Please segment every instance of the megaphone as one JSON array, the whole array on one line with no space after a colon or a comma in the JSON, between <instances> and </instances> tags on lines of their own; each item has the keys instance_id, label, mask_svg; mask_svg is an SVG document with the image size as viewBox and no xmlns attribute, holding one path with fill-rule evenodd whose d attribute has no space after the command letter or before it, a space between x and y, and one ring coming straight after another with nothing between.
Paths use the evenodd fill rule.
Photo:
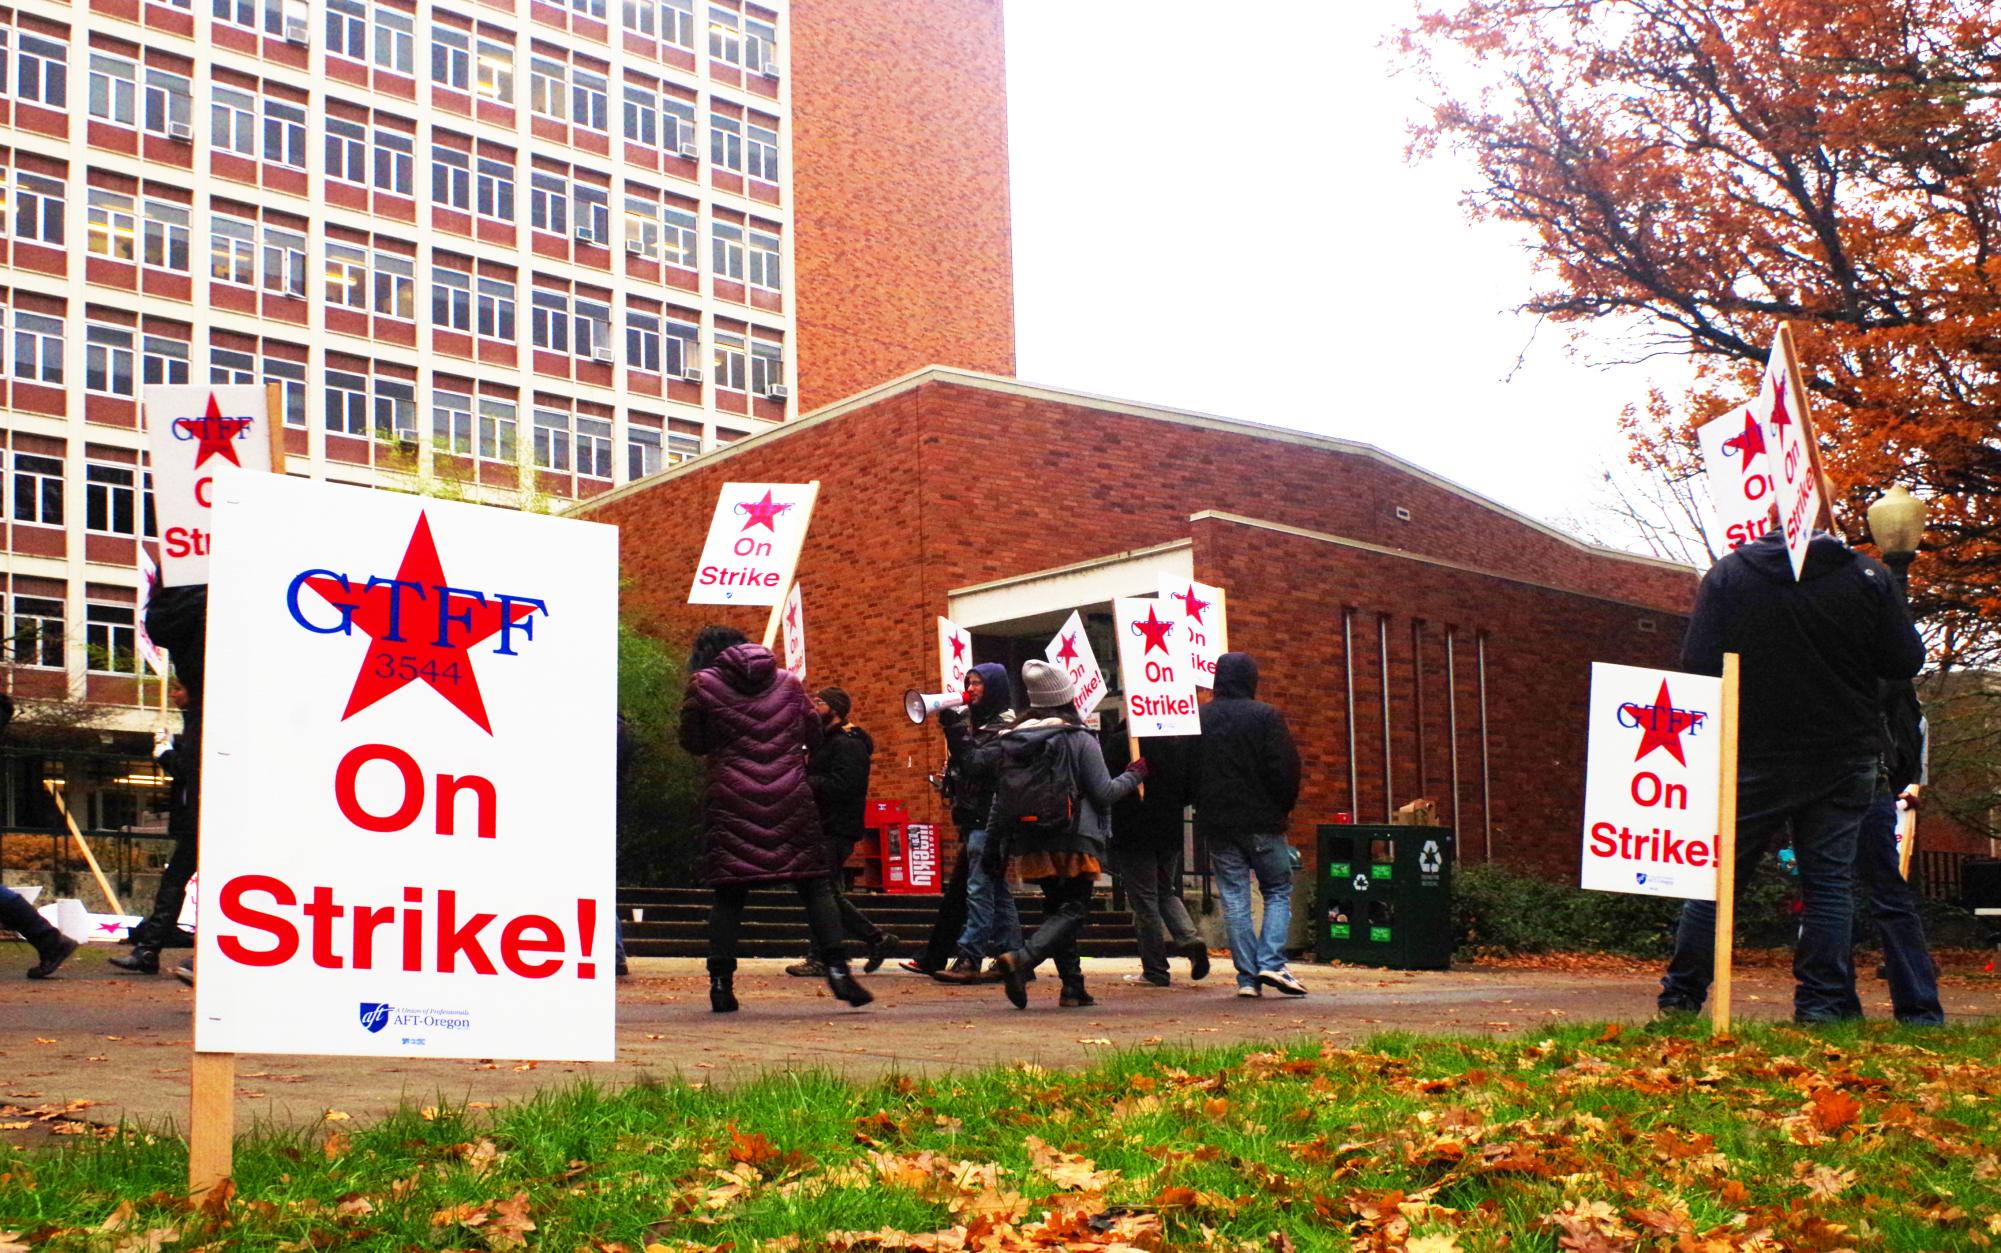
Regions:
<instances>
[{"instance_id":1,"label":"megaphone","mask_svg":"<svg viewBox=\"0 0 2001 1253\"><path fill-rule=\"evenodd\" d=\"M963 706L967 701L963 692L951 693L926 694L910 688L903 696L904 712L911 723L920 724L947 708Z\"/></svg>"}]
</instances>

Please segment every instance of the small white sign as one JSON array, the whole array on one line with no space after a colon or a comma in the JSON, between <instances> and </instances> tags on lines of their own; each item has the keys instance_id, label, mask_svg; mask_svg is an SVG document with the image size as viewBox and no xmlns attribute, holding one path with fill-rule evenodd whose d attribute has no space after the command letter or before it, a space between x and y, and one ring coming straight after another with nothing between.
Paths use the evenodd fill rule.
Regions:
<instances>
[{"instance_id":1,"label":"small white sign","mask_svg":"<svg viewBox=\"0 0 2001 1253\"><path fill-rule=\"evenodd\" d=\"M613 944L617 531L604 525L269 475L236 475L218 486L216 554L209 606L199 881L204 885L195 1016L196 1049L223 1052L611 1060L614 1054Z\"/></svg>"},{"instance_id":2,"label":"small white sign","mask_svg":"<svg viewBox=\"0 0 2001 1253\"><path fill-rule=\"evenodd\" d=\"M1096 708L1107 692L1107 685L1078 611L1074 610L1045 650L1046 659L1063 670L1070 677L1076 692L1075 706L1081 716L1088 720L1094 717Z\"/></svg>"},{"instance_id":3,"label":"small white sign","mask_svg":"<svg viewBox=\"0 0 2001 1253\"><path fill-rule=\"evenodd\" d=\"M1750 404L1739 406L1696 429L1713 505L1712 547L1722 554L1759 538L1769 530L1775 493L1766 454L1765 430L1770 408L1768 391Z\"/></svg>"},{"instance_id":4,"label":"small white sign","mask_svg":"<svg viewBox=\"0 0 2001 1253\"><path fill-rule=\"evenodd\" d=\"M1775 339L1761 387L1761 396L1769 405L1766 440L1776 492L1776 505L1796 580L1800 577L1822 506L1821 490L1810 447L1805 398L1797 393L1796 381L1800 376L1788 352L1789 339L1783 330Z\"/></svg>"},{"instance_id":5,"label":"small white sign","mask_svg":"<svg viewBox=\"0 0 2001 1253\"><path fill-rule=\"evenodd\" d=\"M1719 822L1721 680L1713 677L1595 662L1592 668L1581 884L1584 889L1702 900L1713 899Z\"/></svg>"},{"instance_id":6,"label":"small white sign","mask_svg":"<svg viewBox=\"0 0 2001 1253\"><path fill-rule=\"evenodd\" d=\"M1138 736L1200 735L1199 713L1193 671L1185 657L1185 625L1175 611L1178 602L1135 598L1117 598L1113 603L1124 704L1130 735Z\"/></svg>"},{"instance_id":7,"label":"small white sign","mask_svg":"<svg viewBox=\"0 0 2001 1253\"><path fill-rule=\"evenodd\" d=\"M937 620L938 645L941 681L941 692L957 694L964 691L966 679L973 664L971 635L942 615Z\"/></svg>"},{"instance_id":8,"label":"small white sign","mask_svg":"<svg viewBox=\"0 0 2001 1253\"><path fill-rule=\"evenodd\" d=\"M1162 602L1173 602L1182 621L1182 656L1191 669L1195 686L1204 689L1213 689L1217 660L1228 648L1226 593L1222 588L1197 582L1163 577L1159 597Z\"/></svg>"},{"instance_id":9,"label":"small white sign","mask_svg":"<svg viewBox=\"0 0 2001 1253\"><path fill-rule=\"evenodd\" d=\"M794 581L784 603L781 620L781 638L783 650L783 667L797 677L803 686L806 682L807 664L807 650L803 608L803 593L799 584Z\"/></svg>"},{"instance_id":10,"label":"small white sign","mask_svg":"<svg viewBox=\"0 0 2001 1253\"><path fill-rule=\"evenodd\" d=\"M793 576L817 495L817 484L725 483L722 488L688 597L689 604L734 604L771 606L780 603Z\"/></svg>"},{"instance_id":11,"label":"small white sign","mask_svg":"<svg viewBox=\"0 0 2001 1253\"><path fill-rule=\"evenodd\" d=\"M141 391L162 553L162 587L206 584L212 543L211 513L217 476L243 471L269 473L272 463L270 418L266 411L267 389L254 385L148 386Z\"/></svg>"}]
</instances>

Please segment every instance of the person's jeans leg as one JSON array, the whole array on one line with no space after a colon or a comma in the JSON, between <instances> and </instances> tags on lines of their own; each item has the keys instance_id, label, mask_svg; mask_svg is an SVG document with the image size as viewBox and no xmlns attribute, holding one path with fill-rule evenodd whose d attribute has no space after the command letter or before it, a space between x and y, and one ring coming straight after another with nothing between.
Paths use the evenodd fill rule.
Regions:
<instances>
[{"instance_id":1,"label":"person's jeans leg","mask_svg":"<svg viewBox=\"0 0 2001 1253\"><path fill-rule=\"evenodd\" d=\"M932 971L942 970L953 961L965 923L969 867L965 849L962 842L941 897L937 915L925 947L915 960L919 966Z\"/></svg>"},{"instance_id":2,"label":"person's jeans leg","mask_svg":"<svg viewBox=\"0 0 2001 1253\"><path fill-rule=\"evenodd\" d=\"M989 855L988 834L985 830L975 830L967 834L966 845L968 868L965 923L958 939L958 955L976 960L988 955L997 937L995 930L995 913L996 907L994 861Z\"/></svg>"},{"instance_id":3,"label":"person's jeans leg","mask_svg":"<svg viewBox=\"0 0 2001 1253\"><path fill-rule=\"evenodd\" d=\"M986 853L992 888L993 922L986 956L994 957L1020 949L1024 944L1024 931L1015 897L1008 881L1005 851L997 841L990 841Z\"/></svg>"},{"instance_id":4,"label":"person's jeans leg","mask_svg":"<svg viewBox=\"0 0 2001 1253\"><path fill-rule=\"evenodd\" d=\"M1251 862L1248 853L1226 839L1219 839L1211 842L1211 862L1223 908L1226 932L1239 987L1258 987L1257 941L1253 931L1251 911Z\"/></svg>"},{"instance_id":5,"label":"person's jeans leg","mask_svg":"<svg viewBox=\"0 0 2001 1253\"><path fill-rule=\"evenodd\" d=\"M17 932L42 955L48 955L61 939L61 933L43 917L27 899L11 889L0 886L0 924Z\"/></svg>"},{"instance_id":6,"label":"person's jeans leg","mask_svg":"<svg viewBox=\"0 0 2001 1253\"><path fill-rule=\"evenodd\" d=\"M1662 1012L1701 1010L1714 977L1716 903L1708 900L1690 900L1685 904L1676 931L1674 946L1656 1003ZM1769 842L1787 824L1786 779L1746 766L1740 769L1738 795L1737 854L1735 860L1736 895L1740 901Z\"/></svg>"},{"instance_id":7,"label":"person's jeans leg","mask_svg":"<svg viewBox=\"0 0 2001 1253\"><path fill-rule=\"evenodd\" d=\"M1023 944L1031 967L1047 958L1064 957L1064 969L1074 957L1077 939L1087 922L1094 882L1091 876L1078 876L1070 878L1048 878L1037 881L1044 899L1044 917L1036 932Z\"/></svg>"},{"instance_id":8,"label":"person's jeans leg","mask_svg":"<svg viewBox=\"0 0 2001 1253\"><path fill-rule=\"evenodd\" d=\"M1794 957L1796 1022L1834 1021L1862 1016L1856 992L1852 948L1855 887L1855 866L1858 832L1873 795L1876 778L1876 762L1869 760L1855 762L1824 791L1796 813L1794 847L1798 862L1803 905L1801 933Z\"/></svg>"},{"instance_id":9,"label":"person's jeans leg","mask_svg":"<svg viewBox=\"0 0 2001 1253\"><path fill-rule=\"evenodd\" d=\"M1257 835L1253 855L1253 865L1263 903L1263 921L1256 948L1256 962L1260 971L1278 971L1287 969L1284 947L1288 937L1291 913L1290 900L1294 877L1288 843L1282 834Z\"/></svg>"},{"instance_id":10,"label":"person's jeans leg","mask_svg":"<svg viewBox=\"0 0 2001 1253\"><path fill-rule=\"evenodd\" d=\"M1151 848L1127 846L1119 850L1118 863L1128 904L1132 912L1142 972L1145 977L1156 983L1164 983L1170 979L1165 926L1159 910L1158 860Z\"/></svg>"},{"instance_id":11,"label":"person's jeans leg","mask_svg":"<svg viewBox=\"0 0 2001 1253\"><path fill-rule=\"evenodd\" d=\"M848 960L845 948L841 916L832 884L827 877L797 880L793 885L805 909L815 957L830 968L847 965Z\"/></svg>"},{"instance_id":12,"label":"person's jeans leg","mask_svg":"<svg viewBox=\"0 0 2001 1253\"><path fill-rule=\"evenodd\" d=\"M1880 935L1894 1014L1898 1021L1916 1025L1940 1025L1946 1020L1938 996L1936 969L1928 950L1918 894L1900 873L1896 838L1898 814L1894 797L1884 794L1873 799L1859 831L1856 864L1859 886L1866 899Z\"/></svg>"}]
</instances>

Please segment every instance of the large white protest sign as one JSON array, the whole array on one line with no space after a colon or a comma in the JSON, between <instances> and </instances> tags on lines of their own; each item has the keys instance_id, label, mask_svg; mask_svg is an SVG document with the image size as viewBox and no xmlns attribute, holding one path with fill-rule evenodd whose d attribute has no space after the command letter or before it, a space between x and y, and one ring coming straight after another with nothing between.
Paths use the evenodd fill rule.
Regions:
<instances>
[{"instance_id":1,"label":"large white protest sign","mask_svg":"<svg viewBox=\"0 0 2001 1253\"><path fill-rule=\"evenodd\" d=\"M974 664L970 635L947 618L940 615L937 619L938 646L942 692L956 694L964 691L966 678Z\"/></svg>"},{"instance_id":2,"label":"large white protest sign","mask_svg":"<svg viewBox=\"0 0 2001 1253\"><path fill-rule=\"evenodd\" d=\"M1722 684L1718 678L1594 662L1591 684L1581 886L1585 889L1692 899L1714 899L1719 813Z\"/></svg>"},{"instance_id":3,"label":"large white protest sign","mask_svg":"<svg viewBox=\"0 0 2001 1253\"><path fill-rule=\"evenodd\" d=\"M1178 602L1118 597L1113 603L1123 697L1130 736L1200 735L1199 713L1192 667L1185 661L1185 624L1174 612Z\"/></svg>"},{"instance_id":4,"label":"large white protest sign","mask_svg":"<svg viewBox=\"0 0 2001 1253\"><path fill-rule=\"evenodd\" d=\"M1796 579L1801 575L1812 535L1823 507L1816 455L1811 447L1810 421L1800 374L1793 356L1789 329L1782 325L1775 339L1761 387L1761 396L1769 405L1766 441L1777 498L1775 502Z\"/></svg>"},{"instance_id":5,"label":"large white protest sign","mask_svg":"<svg viewBox=\"0 0 2001 1253\"><path fill-rule=\"evenodd\" d=\"M725 483L722 488L688 597L688 604L776 605L782 601L794 572L810 520L818 489L817 484Z\"/></svg>"},{"instance_id":6,"label":"large white protest sign","mask_svg":"<svg viewBox=\"0 0 2001 1253\"><path fill-rule=\"evenodd\" d=\"M1771 393L1762 390L1757 400L1734 409L1700 426L1697 432L1713 506L1712 546L1725 553L1760 537L1769 529L1775 493L1766 454L1765 425L1769 415Z\"/></svg>"},{"instance_id":7,"label":"large white protest sign","mask_svg":"<svg viewBox=\"0 0 2001 1253\"><path fill-rule=\"evenodd\" d=\"M1074 704L1080 715L1090 719L1108 690L1105 679L1085 630L1080 614L1074 610L1045 650L1046 660L1064 670L1070 678L1076 693Z\"/></svg>"},{"instance_id":8,"label":"large white protest sign","mask_svg":"<svg viewBox=\"0 0 2001 1253\"><path fill-rule=\"evenodd\" d=\"M268 475L238 475L218 484L216 548L208 618L200 878L205 888L195 1018L198 1051L611 1060L614 1054L613 939L617 545L613 527Z\"/></svg>"},{"instance_id":9,"label":"large white protest sign","mask_svg":"<svg viewBox=\"0 0 2001 1253\"><path fill-rule=\"evenodd\" d=\"M803 685L806 681L807 651L803 604L803 593L799 584L794 582L784 604L781 622L781 633L784 669L795 675Z\"/></svg>"},{"instance_id":10,"label":"large white protest sign","mask_svg":"<svg viewBox=\"0 0 2001 1253\"><path fill-rule=\"evenodd\" d=\"M141 392L162 553L162 587L207 583L212 541L211 509L217 476L242 470L269 472L272 462L272 438L266 388L260 385L225 385L217 386L147 386Z\"/></svg>"},{"instance_id":11,"label":"large white protest sign","mask_svg":"<svg viewBox=\"0 0 2001 1253\"><path fill-rule=\"evenodd\" d=\"M1222 588L1190 580L1162 577L1159 599L1164 603L1173 602L1182 621L1181 655L1191 669L1195 686L1205 689L1213 688L1217 660L1228 648L1226 593Z\"/></svg>"}]
</instances>

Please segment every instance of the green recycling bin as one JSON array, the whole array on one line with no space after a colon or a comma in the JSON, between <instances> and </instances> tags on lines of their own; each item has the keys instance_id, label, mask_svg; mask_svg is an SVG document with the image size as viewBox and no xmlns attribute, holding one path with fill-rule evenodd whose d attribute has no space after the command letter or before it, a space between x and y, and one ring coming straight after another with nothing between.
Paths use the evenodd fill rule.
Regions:
<instances>
[{"instance_id":1,"label":"green recycling bin","mask_svg":"<svg viewBox=\"0 0 2001 1253\"><path fill-rule=\"evenodd\" d=\"M1451 906L1451 880L1455 849L1454 831L1441 827L1319 824L1315 927L1317 960L1400 969L1448 969L1454 943Z\"/></svg>"}]
</instances>

